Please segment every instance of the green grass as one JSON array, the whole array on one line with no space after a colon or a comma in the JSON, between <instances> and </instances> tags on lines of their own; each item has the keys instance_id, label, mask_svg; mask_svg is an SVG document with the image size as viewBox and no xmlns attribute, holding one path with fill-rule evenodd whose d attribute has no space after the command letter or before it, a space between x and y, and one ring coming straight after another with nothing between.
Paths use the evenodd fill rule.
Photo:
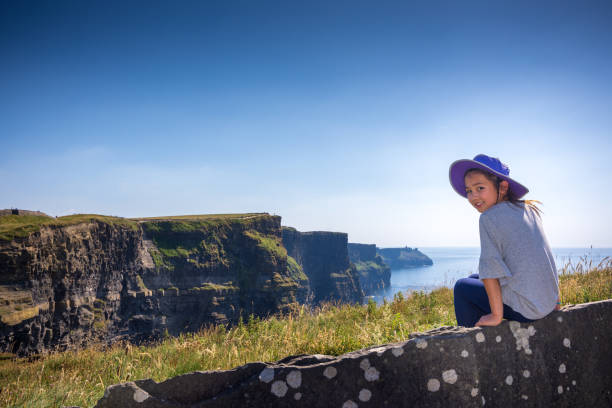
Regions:
<instances>
[{"instance_id":1,"label":"green grass","mask_svg":"<svg viewBox=\"0 0 612 408\"><path fill-rule=\"evenodd\" d=\"M407 296L397 294L393 301L378 306L373 302L367 305L337 305L327 304L313 311L297 306L290 314L262 319L253 318L230 329L221 326L206 328L197 333L167 339L155 345L138 347L127 344L117 344L105 350L99 347L93 347L86 350L53 354L36 360L0 358L0 405L23 407L58 407L64 405L92 406L102 396L106 386L135 379L150 378L158 381L196 370L213 370L228 369L253 361L276 361L287 356L305 353L337 355L374 345L405 340L411 332L424 331L441 326L456 324L453 308L452 290L441 288L428 293L415 292ZM599 265L567 266L560 277L563 304L612 299L612 262L608 260Z\"/></svg>"},{"instance_id":2,"label":"green grass","mask_svg":"<svg viewBox=\"0 0 612 408\"><path fill-rule=\"evenodd\" d=\"M191 215L171 216L149 217L135 218L131 218L131 220L138 221L155 221L178 220L208 220L231 219L240 219L251 218L261 216L268 216L268 213L243 213L241 214L238 213L234 214L209 214Z\"/></svg>"},{"instance_id":3,"label":"green grass","mask_svg":"<svg viewBox=\"0 0 612 408\"><path fill-rule=\"evenodd\" d=\"M288 272L289 277L296 281L307 281L308 279L307 275L304 273L303 268L299 265L295 259L290 256L287 256Z\"/></svg>"},{"instance_id":4,"label":"green grass","mask_svg":"<svg viewBox=\"0 0 612 408\"><path fill-rule=\"evenodd\" d=\"M170 270L187 263L199 268L233 268L238 274L239 288L253 287L257 279L256 271L250 269L240 262L239 255L230 250L236 247L236 242L242 242L245 238L251 241L251 245L245 245L256 247L259 252L276 264L287 259L286 249L282 246L281 237L273 234L263 234L256 230L262 218L271 218L268 213L251 213L244 214L206 215L153 218L147 219L141 219L141 225L145 233L155 244L156 250L150 252L156 268L160 270L166 269Z\"/></svg>"},{"instance_id":5,"label":"green grass","mask_svg":"<svg viewBox=\"0 0 612 408\"><path fill-rule=\"evenodd\" d=\"M145 231L153 240L162 256L153 260L158 267L167 264L170 258L186 258L201 252L206 253L215 258L224 259L226 255L222 252L223 242L227 239L226 235L234 223L247 224L245 234L260 241L259 244L272 248L272 243L263 240L268 239L255 231L248 230L248 223L252 222L253 218L268 217L268 213L253 213L249 214L222 214L142 218L137 220L141 221Z\"/></svg>"},{"instance_id":6,"label":"green grass","mask_svg":"<svg viewBox=\"0 0 612 408\"><path fill-rule=\"evenodd\" d=\"M65 216L56 218L41 216L27 215L23 216L11 215L0 216L0 240L10 241L15 238L21 238L29 236L31 233L39 231L42 226L66 226L97 221L113 225L128 227L135 230L139 227L137 222L126 218L99 215L93 214L77 214L75 215Z\"/></svg>"},{"instance_id":7,"label":"green grass","mask_svg":"<svg viewBox=\"0 0 612 408\"><path fill-rule=\"evenodd\" d=\"M10 215L0 216L0 240L10 241L15 238L25 237L34 232L39 231L42 226L65 226L98 221L113 225L117 225L129 227L137 230L139 221L166 221L173 220L178 221L183 220L208 221L212 222L222 220L236 220L249 219L261 216L267 216L267 213L246 213L244 214L212 214L157 217L141 218L125 218L92 214L78 214L53 218L53 217L30 215ZM178 228L189 224L181 224L176 227Z\"/></svg>"},{"instance_id":8,"label":"green grass","mask_svg":"<svg viewBox=\"0 0 612 408\"><path fill-rule=\"evenodd\" d=\"M248 230L243 233L253 239L257 241L257 246L269 253L273 255L276 259L280 259L287 258L287 251L282 244L280 237L275 236L263 235L259 232L255 230Z\"/></svg>"},{"instance_id":9,"label":"green grass","mask_svg":"<svg viewBox=\"0 0 612 408\"><path fill-rule=\"evenodd\" d=\"M202 285L203 286L191 288L191 290L196 291L238 291L239 289L238 287L233 285L233 282L229 282L226 284L218 284L207 282Z\"/></svg>"},{"instance_id":10,"label":"green grass","mask_svg":"<svg viewBox=\"0 0 612 408\"><path fill-rule=\"evenodd\" d=\"M379 264L374 261L360 261L354 263L357 273L361 276L365 278L369 277L371 275L382 275L387 267L384 265Z\"/></svg>"},{"instance_id":11,"label":"green grass","mask_svg":"<svg viewBox=\"0 0 612 408\"><path fill-rule=\"evenodd\" d=\"M606 256L599 264L595 265L591 261L587 261L586 258L581 259L578 263L574 264L569 263L565 265L559 277L560 281L561 299L561 304L578 304L612 298L612 259Z\"/></svg>"},{"instance_id":12,"label":"green grass","mask_svg":"<svg viewBox=\"0 0 612 408\"><path fill-rule=\"evenodd\" d=\"M175 267L170 263L165 261L165 260L160 251L156 249L150 249L149 252L153 261L155 266L158 268L163 268L172 269Z\"/></svg>"}]
</instances>

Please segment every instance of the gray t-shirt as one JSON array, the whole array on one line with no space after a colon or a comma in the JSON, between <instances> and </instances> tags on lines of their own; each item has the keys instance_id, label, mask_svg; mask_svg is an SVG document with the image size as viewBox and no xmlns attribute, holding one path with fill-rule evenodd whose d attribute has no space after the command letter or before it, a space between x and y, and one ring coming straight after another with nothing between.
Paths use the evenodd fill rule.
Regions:
<instances>
[{"instance_id":1,"label":"gray t-shirt","mask_svg":"<svg viewBox=\"0 0 612 408\"><path fill-rule=\"evenodd\" d=\"M498 278L501 286L502 302L529 319L539 319L550 313L555 307L559 293L557 272L553 256L543 230L540 218L529 206L523 204L515 205L505 201L495 205L480 215L479 226L480 230L481 250L479 265L479 279Z\"/></svg>"}]
</instances>

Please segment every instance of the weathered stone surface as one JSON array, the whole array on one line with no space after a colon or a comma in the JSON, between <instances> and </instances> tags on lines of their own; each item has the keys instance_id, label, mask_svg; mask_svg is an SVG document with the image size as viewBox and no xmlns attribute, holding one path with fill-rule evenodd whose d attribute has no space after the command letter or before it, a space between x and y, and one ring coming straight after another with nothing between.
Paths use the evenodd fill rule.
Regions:
<instances>
[{"instance_id":1,"label":"weathered stone surface","mask_svg":"<svg viewBox=\"0 0 612 408\"><path fill-rule=\"evenodd\" d=\"M197 372L173 378L161 383L145 380L110 386L97 404L97 408L114 407L300 407L476 407L485 406L504 407L526 406L547 407L612 407L612 324L612 299L564 308L539 321L527 324L506 321L497 327L472 329L446 327L415 335L408 341L369 348L337 357L323 356L295 356L273 363L251 363L233 370L218 372Z\"/></svg>"}]
</instances>

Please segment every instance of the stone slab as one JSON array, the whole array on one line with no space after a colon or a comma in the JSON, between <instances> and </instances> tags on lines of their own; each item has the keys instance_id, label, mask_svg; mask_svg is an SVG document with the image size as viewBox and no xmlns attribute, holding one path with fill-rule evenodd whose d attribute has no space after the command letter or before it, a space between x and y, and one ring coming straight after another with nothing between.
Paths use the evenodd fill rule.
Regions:
<instances>
[{"instance_id":1,"label":"stone slab","mask_svg":"<svg viewBox=\"0 0 612 408\"><path fill-rule=\"evenodd\" d=\"M251 407L326 407L348 408L367 407L521 407L612 407L612 299L567 307L540 320L529 324L505 321L497 327L479 328L446 327L412 335L407 341L368 348L336 357L315 355L289 357L275 363L252 363L227 371L196 372L176 377L160 383L144 380L110 386L95 407L145 407L149 408L192 407L206 408Z\"/></svg>"}]
</instances>

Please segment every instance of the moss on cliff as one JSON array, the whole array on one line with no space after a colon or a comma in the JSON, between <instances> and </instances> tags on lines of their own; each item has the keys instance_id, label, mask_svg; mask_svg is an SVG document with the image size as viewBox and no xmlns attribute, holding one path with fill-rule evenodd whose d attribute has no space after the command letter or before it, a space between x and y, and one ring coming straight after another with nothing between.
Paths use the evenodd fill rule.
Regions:
<instances>
[{"instance_id":1,"label":"moss on cliff","mask_svg":"<svg viewBox=\"0 0 612 408\"><path fill-rule=\"evenodd\" d=\"M146 237L154 242L154 247L148 250L157 269L169 268L175 270L170 279L179 283L182 289L195 290L220 290L239 291L240 307L247 307L251 308L259 302L274 302L268 297L263 297L257 292L282 289L296 288L308 279L303 270L293 259L289 259L280 234L280 218L266 214L244 214L240 215L206 216L194 216L141 219L140 222ZM195 276L215 276L215 284L200 284ZM223 277L227 280L220 285L219 277Z\"/></svg>"},{"instance_id":2,"label":"moss on cliff","mask_svg":"<svg viewBox=\"0 0 612 408\"><path fill-rule=\"evenodd\" d=\"M359 279L360 285L366 294L370 294L377 290L390 286L390 278L391 276L390 267L385 264L379 254L377 255L372 260L362 261L355 261L354 263L356 272Z\"/></svg>"},{"instance_id":3,"label":"moss on cliff","mask_svg":"<svg viewBox=\"0 0 612 408\"><path fill-rule=\"evenodd\" d=\"M157 248L152 248L148 250L151 257L156 268L162 268L173 269L174 267L171 263L165 262L164 258L160 252Z\"/></svg>"},{"instance_id":4,"label":"moss on cliff","mask_svg":"<svg viewBox=\"0 0 612 408\"><path fill-rule=\"evenodd\" d=\"M362 276L368 276L369 271L372 270L381 269L379 270L384 270L384 265L380 265L373 261L368 261L364 262L363 261L359 262L354 262L355 265L358 273Z\"/></svg>"},{"instance_id":5,"label":"moss on cliff","mask_svg":"<svg viewBox=\"0 0 612 408\"><path fill-rule=\"evenodd\" d=\"M288 272L289 276L295 280L300 281L304 281L309 280L307 276L304 272L302 266L300 266L294 258L290 256L287 256Z\"/></svg>"},{"instance_id":6,"label":"moss on cliff","mask_svg":"<svg viewBox=\"0 0 612 408\"><path fill-rule=\"evenodd\" d=\"M286 249L282 246L280 237L276 236L269 236L263 235L259 232L255 230L247 230L243 233L249 237L256 240L259 248L267 252L272 255L275 259L279 260L283 259L287 257L287 253Z\"/></svg>"},{"instance_id":7,"label":"moss on cliff","mask_svg":"<svg viewBox=\"0 0 612 408\"><path fill-rule=\"evenodd\" d=\"M176 263L189 260L197 267L204 267L219 263L227 265L229 261L221 243L226 237L226 232L222 226L228 223L228 219L194 219L160 220L155 220L142 223L143 229L156 245L157 249L149 251L156 266L173 269Z\"/></svg>"},{"instance_id":8,"label":"moss on cliff","mask_svg":"<svg viewBox=\"0 0 612 408\"><path fill-rule=\"evenodd\" d=\"M163 217L144 219L139 219L147 235L151 237L160 253L151 250L151 255L157 267L169 266L181 260L187 260L198 267L203 267L221 264L228 266L232 260L226 249L228 240L237 238L233 234L236 226L247 237L256 241L258 247L276 259L286 258L287 254L278 237L257 231L252 223L258 218L269 217L268 214L233 214Z\"/></svg>"},{"instance_id":9,"label":"moss on cliff","mask_svg":"<svg viewBox=\"0 0 612 408\"><path fill-rule=\"evenodd\" d=\"M218 284L207 282L202 285L203 286L191 288L190 290L195 292L206 291L219 291L217 292L226 291L236 291L240 289L233 285L231 281L226 284Z\"/></svg>"}]
</instances>

